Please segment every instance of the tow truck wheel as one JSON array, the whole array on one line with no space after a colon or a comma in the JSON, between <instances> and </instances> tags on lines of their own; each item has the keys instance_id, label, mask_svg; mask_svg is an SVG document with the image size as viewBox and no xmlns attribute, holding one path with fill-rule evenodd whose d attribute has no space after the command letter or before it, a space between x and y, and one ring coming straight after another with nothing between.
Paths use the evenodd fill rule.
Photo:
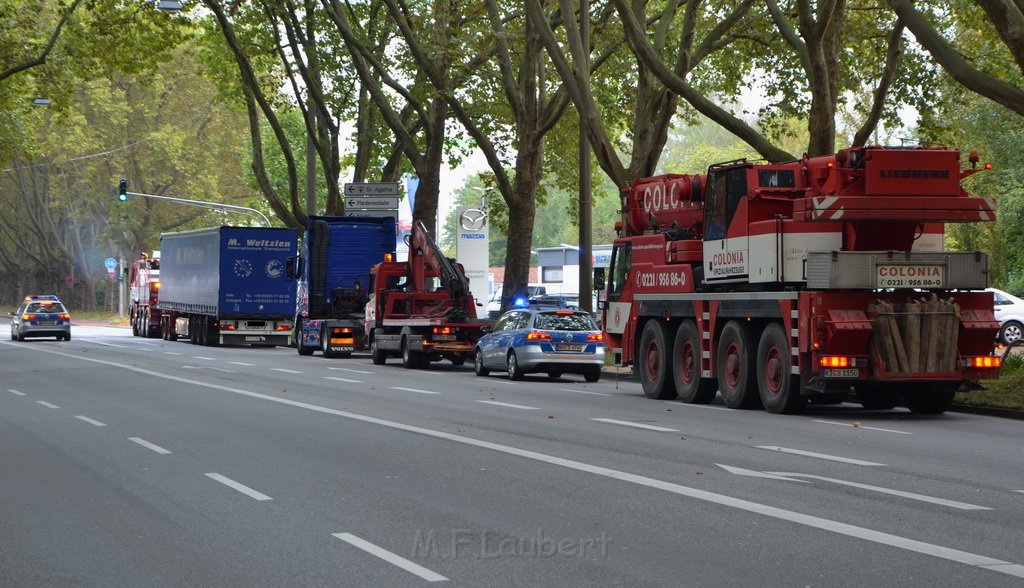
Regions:
<instances>
[{"instance_id":1,"label":"tow truck wheel","mask_svg":"<svg viewBox=\"0 0 1024 588\"><path fill-rule=\"evenodd\" d=\"M373 364L378 365L383 365L386 363L387 355L378 346L376 337L372 337L370 347L371 356Z\"/></svg>"},{"instance_id":2,"label":"tow truck wheel","mask_svg":"<svg viewBox=\"0 0 1024 588\"><path fill-rule=\"evenodd\" d=\"M488 376L490 374L490 370L484 366L483 358L483 354L481 348L476 348L474 356L474 371L477 376L484 377Z\"/></svg>"},{"instance_id":3,"label":"tow truck wheel","mask_svg":"<svg viewBox=\"0 0 1024 588\"><path fill-rule=\"evenodd\" d=\"M792 357L789 345L782 326L778 323L772 321L764 330L759 341L757 355L757 381L760 400L767 411L779 414L791 414L801 412L806 405L806 400L800 394L799 383L792 374Z\"/></svg>"},{"instance_id":4,"label":"tow truck wheel","mask_svg":"<svg viewBox=\"0 0 1024 588\"><path fill-rule=\"evenodd\" d=\"M911 387L904 392L904 399L908 408L915 414L942 414L951 407L958 386L943 383L927 384L922 383Z\"/></svg>"},{"instance_id":5,"label":"tow truck wheel","mask_svg":"<svg viewBox=\"0 0 1024 588\"><path fill-rule=\"evenodd\" d=\"M646 323L641 336L636 357L636 367L639 374L645 396L650 399L669 400L676 398L677 394L671 371L671 364L668 354L667 338L663 327L655 319Z\"/></svg>"},{"instance_id":6,"label":"tow truck wheel","mask_svg":"<svg viewBox=\"0 0 1024 588\"><path fill-rule=\"evenodd\" d=\"M759 399L757 391L755 355L751 347L749 335L742 325L735 321L729 321L725 326L720 336L717 355L718 381L724 402L730 408L750 408L756 405Z\"/></svg>"},{"instance_id":7,"label":"tow truck wheel","mask_svg":"<svg viewBox=\"0 0 1024 588\"><path fill-rule=\"evenodd\" d=\"M416 352L411 349L408 343L408 338L402 337L401 350L403 363L403 367L407 369L419 369L424 367L425 361L425 356L421 353Z\"/></svg>"},{"instance_id":8,"label":"tow truck wheel","mask_svg":"<svg viewBox=\"0 0 1024 588\"><path fill-rule=\"evenodd\" d=\"M672 370L676 391L681 401L686 403L705 404L713 401L717 393L716 383L713 379L701 377L701 341L696 324L693 320L684 320L677 331L672 356L674 364Z\"/></svg>"}]
</instances>

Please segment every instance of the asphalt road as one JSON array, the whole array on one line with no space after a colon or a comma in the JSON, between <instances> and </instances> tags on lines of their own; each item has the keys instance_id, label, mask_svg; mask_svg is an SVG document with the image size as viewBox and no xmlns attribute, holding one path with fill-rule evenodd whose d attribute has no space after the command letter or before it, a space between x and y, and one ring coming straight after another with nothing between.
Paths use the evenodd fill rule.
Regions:
<instances>
[{"instance_id":1,"label":"asphalt road","mask_svg":"<svg viewBox=\"0 0 1024 588\"><path fill-rule=\"evenodd\" d=\"M436 365L425 371L404 370L395 359L376 367L365 357L329 360L283 348L203 347L132 337L127 329L75 326L71 343L49 340L9 341L3 324L0 345L0 586L422 586L435 583L454 586L1021 586L1024 582L1024 423L958 412L925 418L903 411L867 412L854 405L815 408L799 417L645 400L637 383L606 378L593 385L574 377L510 382L501 375L478 379L469 366Z\"/></svg>"}]
</instances>

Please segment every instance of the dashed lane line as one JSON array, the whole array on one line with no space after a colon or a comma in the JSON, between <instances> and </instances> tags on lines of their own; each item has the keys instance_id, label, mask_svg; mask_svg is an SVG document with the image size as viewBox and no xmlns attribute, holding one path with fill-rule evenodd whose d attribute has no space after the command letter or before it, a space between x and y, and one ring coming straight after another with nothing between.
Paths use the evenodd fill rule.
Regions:
<instances>
[{"instance_id":1,"label":"dashed lane line","mask_svg":"<svg viewBox=\"0 0 1024 588\"><path fill-rule=\"evenodd\" d=\"M783 453L815 458L855 465L868 466L880 466L884 467L886 464L844 457L789 448L773 446L756 446L756 448Z\"/></svg>"},{"instance_id":2,"label":"dashed lane line","mask_svg":"<svg viewBox=\"0 0 1024 588\"><path fill-rule=\"evenodd\" d=\"M39 404L45 407L52 409L58 409L61 408L57 405L50 403L46 401L35 401Z\"/></svg>"},{"instance_id":3,"label":"dashed lane line","mask_svg":"<svg viewBox=\"0 0 1024 588\"><path fill-rule=\"evenodd\" d=\"M322 379L344 382L345 383L351 383L355 384L364 383L364 381L345 378L328 376Z\"/></svg>"},{"instance_id":4,"label":"dashed lane line","mask_svg":"<svg viewBox=\"0 0 1024 588\"><path fill-rule=\"evenodd\" d=\"M389 389L395 390L411 392L422 394L433 395L439 394L439 392L419 389L415 388L401 387L392 387Z\"/></svg>"},{"instance_id":5,"label":"dashed lane line","mask_svg":"<svg viewBox=\"0 0 1024 588\"><path fill-rule=\"evenodd\" d=\"M599 422L641 429L659 432L678 432L678 430L670 428L633 422L607 418L593 418L589 420Z\"/></svg>"},{"instance_id":6,"label":"dashed lane line","mask_svg":"<svg viewBox=\"0 0 1024 588\"><path fill-rule=\"evenodd\" d=\"M147 441L141 438L137 437L129 437L128 440L162 455L171 454L172 452L164 448Z\"/></svg>"},{"instance_id":7,"label":"dashed lane line","mask_svg":"<svg viewBox=\"0 0 1024 588\"><path fill-rule=\"evenodd\" d=\"M7 391L12 394L19 396L27 396L27 394L19 391L15 389L8 389Z\"/></svg>"},{"instance_id":8,"label":"dashed lane line","mask_svg":"<svg viewBox=\"0 0 1024 588\"><path fill-rule=\"evenodd\" d=\"M349 533L335 533L333 536L351 545L429 582L441 582L448 581L448 578L376 545Z\"/></svg>"},{"instance_id":9,"label":"dashed lane line","mask_svg":"<svg viewBox=\"0 0 1024 588\"><path fill-rule=\"evenodd\" d=\"M218 473L205 473L206 476L239 492L259 501L268 501L273 499L271 497L247 486L224 476Z\"/></svg>"},{"instance_id":10,"label":"dashed lane line","mask_svg":"<svg viewBox=\"0 0 1024 588\"><path fill-rule=\"evenodd\" d=\"M541 410L537 407L528 406L489 400L476 400L476 402L486 404L502 407L518 409L523 410Z\"/></svg>"},{"instance_id":11,"label":"dashed lane line","mask_svg":"<svg viewBox=\"0 0 1024 588\"><path fill-rule=\"evenodd\" d=\"M107 425L99 421L86 416L80 415L76 415L75 418L98 427L103 427Z\"/></svg>"},{"instance_id":12,"label":"dashed lane line","mask_svg":"<svg viewBox=\"0 0 1024 588\"><path fill-rule=\"evenodd\" d=\"M885 432L908 435L912 434L911 432L875 427L863 425L859 423L846 423L815 419L814 422L831 425L848 427Z\"/></svg>"}]
</instances>

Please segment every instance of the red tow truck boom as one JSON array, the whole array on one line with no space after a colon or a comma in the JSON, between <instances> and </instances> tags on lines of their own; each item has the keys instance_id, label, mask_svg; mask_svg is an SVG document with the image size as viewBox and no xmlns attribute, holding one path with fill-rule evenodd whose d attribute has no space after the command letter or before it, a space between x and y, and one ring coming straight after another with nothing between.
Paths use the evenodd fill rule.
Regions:
<instances>
[{"instance_id":1,"label":"red tow truck boom","mask_svg":"<svg viewBox=\"0 0 1024 588\"><path fill-rule=\"evenodd\" d=\"M635 368L647 397L709 403L720 392L727 407L763 406L771 412L798 412L808 403L840 402L852 392L867 408L890 408L901 402L917 413L941 413L949 407L956 391L998 376L999 358L992 354L997 327L988 286L988 259L982 252L943 252L943 223L994 221L995 201L968 195L961 180L980 171L976 152L965 169L957 151L943 148L896 148L871 146L843 149L836 154L777 164L732 161L711 166L706 175L668 175L637 179L622 191L623 210L600 305L608 348L620 364Z\"/></svg>"}]
</instances>

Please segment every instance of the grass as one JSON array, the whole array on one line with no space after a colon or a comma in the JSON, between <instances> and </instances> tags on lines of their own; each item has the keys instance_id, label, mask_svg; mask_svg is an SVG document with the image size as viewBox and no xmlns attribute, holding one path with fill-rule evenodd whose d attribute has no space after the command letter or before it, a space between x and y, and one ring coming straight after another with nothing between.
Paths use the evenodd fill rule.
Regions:
<instances>
[{"instance_id":1,"label":"grass","mask_svg":"<svg viewBox=\"0 0 1024 588\"><path fill-rule=\"evenodd\" d=\"M988 389L966 393L958 393L956 397L956 403L978 406L1019 410L1024 410L1024 355L1018 352L1007 356L1003 364L998 380L983 381L983 385Z\"/></svg>"},{"instance_id":2,"label":"grass","mask_svg":"<svg viewBox=\"0 0 1024 588\"><path fill-rule=\"evenodd\" d=\"M107 322L115 326L126 326L130 324L126 313L125 318L120 318L117 313L113 313L106 311L85 311L69 309L72 319L82 319Z\"/></svg>"}]
</instances>

